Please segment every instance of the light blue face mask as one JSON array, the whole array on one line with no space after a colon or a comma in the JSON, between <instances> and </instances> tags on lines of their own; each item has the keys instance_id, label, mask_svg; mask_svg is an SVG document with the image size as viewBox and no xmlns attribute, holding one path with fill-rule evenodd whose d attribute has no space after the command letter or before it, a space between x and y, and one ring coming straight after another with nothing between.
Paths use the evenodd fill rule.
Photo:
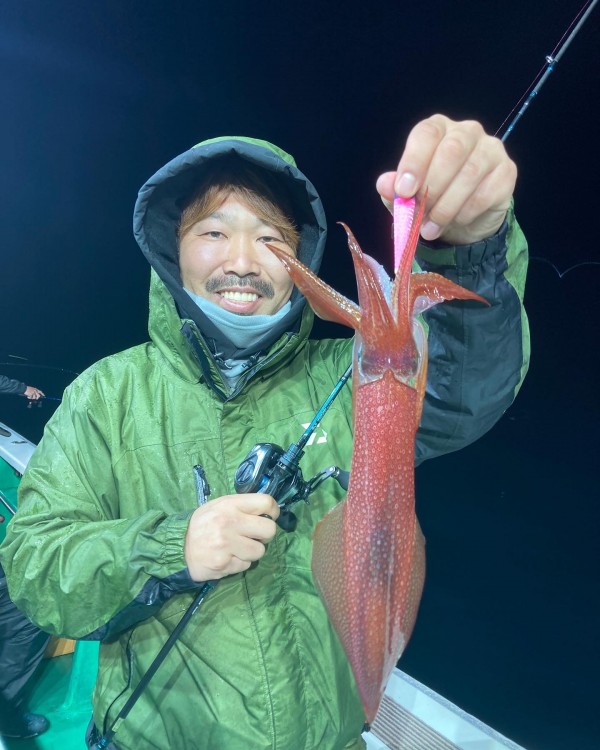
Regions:
<instances>
[{"instance_id":1,"label":"light blue face mask","mask_svg":"<svg viewBox=\"0 0 600 750\"><path fill-rule=\"evenodd\" d=\"M287 302L281 309L272 315L241 315L225 310L202 297L186 289L187 293L200 309L219 329L226 338L238 349L246 349L261 338L269 329L286 315L291 308L291 302Z\"/></svg>"}]
</instances>

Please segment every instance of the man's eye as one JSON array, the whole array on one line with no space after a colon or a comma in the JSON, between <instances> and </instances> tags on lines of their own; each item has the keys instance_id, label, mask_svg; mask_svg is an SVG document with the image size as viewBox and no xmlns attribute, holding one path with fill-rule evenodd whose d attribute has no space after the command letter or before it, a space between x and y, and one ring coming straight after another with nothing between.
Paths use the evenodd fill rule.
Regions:
<instances>
[{"instance_id":1,"label":"man's eye","mask_svg":"<svg viewBox=\"0 0 600 750\"><path fill-rule=\"evenodd\" d=\"M203 233L203 236L206 236L211 238L218 239L224 237L223 233L217 230L211 230Z\"/></svg>"},{"instance_id":2,"label":"man's eye","mask_svg":"<svg viewBox=\"0 0 600 750\"><path fill-rule=\"evenodd\" d=\"M267 243L280 242L285 241L278 237L270 236L263 236L258 239L263 242Z\"/></svg>"}]
</instances>

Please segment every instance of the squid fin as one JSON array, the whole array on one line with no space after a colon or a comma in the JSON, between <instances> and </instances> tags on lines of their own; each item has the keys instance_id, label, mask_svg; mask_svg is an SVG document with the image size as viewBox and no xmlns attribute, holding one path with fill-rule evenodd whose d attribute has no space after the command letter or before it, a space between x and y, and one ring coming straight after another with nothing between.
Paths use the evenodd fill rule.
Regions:
<instances>
[{"instance_id":1,"label":"squid fin","mask_svg":"<svg viewBox=\"0 0 600 750\"><path fill-rule=\"evenodd\" d=\"M344 592L345 588L343 583L344 573L344 549L343 512L345 501L342 501L326 514L317 525L313 537L313 547L311 564L313 576L317 589L326 605L330 619L342 644L347 641L348 629L348 616Z\"/></svg>"}]
</instances>

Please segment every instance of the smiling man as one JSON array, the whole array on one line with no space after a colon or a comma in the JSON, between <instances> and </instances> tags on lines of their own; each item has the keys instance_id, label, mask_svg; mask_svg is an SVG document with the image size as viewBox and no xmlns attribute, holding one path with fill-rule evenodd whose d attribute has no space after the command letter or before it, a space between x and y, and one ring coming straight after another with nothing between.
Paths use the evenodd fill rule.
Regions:
<instances>
[{"instance_id":1,"label":"smiling man","mask_svg":"<svg viewBox=\"0 0 600 750\"><path fill-rule=\"evenodd\" d=\"M221 176L222 185L214 182L186 207L182 215L179 246L179 264L183 286L196 299L201 296L222 309L238 315L272 315L280 310L290 297L293 285L283 266L265 245L272 242L288 253L295 255L298 241L298 233L291 220L273 200L267 199L268 188L256 178L251 179L247 166L228 179L238 179L238 185L228 185ZM249 187L242 189L239 181L245 172ZM263 191L262 199L252 188Z\"/></svg>"},{"instance_id":2,"label":"smiling man","mask_svg":"<svg viewBox=\"0 0 600 750\"><path fill-rule=\"evenodd\" d=\"M297 530L288 533L275 526L280 508L269 494L235 494L234 472L256 442L273 442L286 447L297 440L352 359L352 340L311 340L313 314L266 244L278 245L318 273L325 244L325 215L316 190L289 155L265 141L232 137L204 141L161 168L139 192L134 223L136 238L151 267L149 342L98 362L70 385L21 481L19 508L1 552L12 596L36 623L52 633L102 640L89 747L105 734L205 581L219 580L116 732L112 746L124 750L195 748L199 750L338 750L362 747L363 712L351 670L312 581L310 565L314 525L345 495L337 484L323 484L297 512ZM526 371L528 356L527 328L522 303L527 248L510 206L517 171L498 140L486 135L480 125L436 115L416 125L396 169L381 176L376 187L385 201L429 189L423 236L437 243L419 248L420 263L479 293L492 304L485 311L457 303L429 311L429 381L416 447L417 462L462 447L486 432L510 405ZM323 420L324 438L306 446L301 466L307 477L330 465L349 467L352 453L352 396L344 387Z\"/></svg>"},{"instance_id":3,"label":"smiling man","mask_svg":"<svg viewBox=\"0 0 600 750\"><path fill-rule=\"evenodd\" d=\"M244 203L229 197L223 202L218 210L199 220L180 239L180 266L182 281L186 290L205 298L222 309L240 315L273 315L289 300L293 285L283 266L265 245L270 242L275 243L290 254L294 254L294 249L287 245L277 228L254 215Z\"/></svg>"}]
</instances>

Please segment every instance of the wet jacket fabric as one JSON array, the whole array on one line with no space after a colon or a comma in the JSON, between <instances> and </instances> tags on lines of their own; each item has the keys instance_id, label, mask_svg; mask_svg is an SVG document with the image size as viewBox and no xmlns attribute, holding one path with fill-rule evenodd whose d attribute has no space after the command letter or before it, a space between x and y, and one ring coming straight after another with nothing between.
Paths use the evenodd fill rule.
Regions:
<instances>
[{"instance_id":1,"label":"wet jacket fabric","mask_svg":"<svg viewBox=\"0 0 600 750\"><path fill-rule=\"evenodd\" d=\"M300 257L317 271L325 237L324 215L315 190L284 153L262 142L226 139L190 150L162 170L141 190L135 227L138 241L151 264L149 342L104 359L85 371L68 389L21 481L18 511L0 553L13 599L43 630L77 638L100 638L100 670L94 696L94 721L105 732L199 590L186 570L182 546L189 519L198 503L195 466L203 467L212 499L235 491L232 477L253 444L270 441L285 447L297 440L352 359L352 339L311 340L312 313L297 293L284 326L263 343L266 354L248 353L250 366L231 394L222 379L206 322L181 288L176 261L176 228L181 195L208 163L226 152L263 166L292 196L301 230ZM119 749L339 750L359 736L364 719L353 676L314 587L310 571L311 539L315 524L345 493L329 479L299 508L296 532L278 531L262 559L244 573L227 577L209 594L115 736ZM528 365L528 336L522 305L526 245L512 214L497 236L468 247L421 250L420 262L488 298L491 308L454 304L437 306L428 315L430 355L428 387L422 425L417 438L417 462L462 447L488 430L512 401ZM345 385L307 447L301 465L306 478L333 464L349 469L352 451L351 389Z\"/></svg>"}]
</instances>

